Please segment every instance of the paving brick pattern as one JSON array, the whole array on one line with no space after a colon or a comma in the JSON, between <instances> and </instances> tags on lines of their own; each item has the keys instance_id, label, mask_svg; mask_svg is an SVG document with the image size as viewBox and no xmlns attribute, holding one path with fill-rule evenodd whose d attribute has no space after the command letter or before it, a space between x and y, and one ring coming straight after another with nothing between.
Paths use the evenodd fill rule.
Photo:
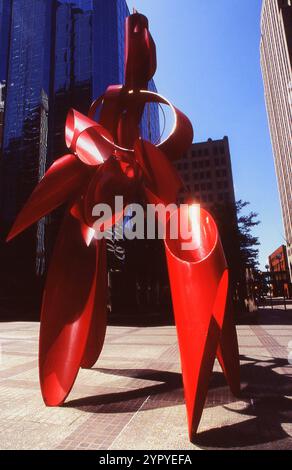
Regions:
<instances>
[{"instance_id":1,"label":"paving brick pattern","mask_svg":"<svg viewBox=\"0 0 292 470\"><path fill-rule=\"evenodd\" d=\"M0 324L0 449L7 449L161 449L180 450L217 449L292 449L292 388L291 367L288 362L288 345L292 338L292 310L287 312L273 312L273 320L277 319L279 324L269 324L269 311L262 311L260 324L238 326L238 333L241 359L242 393L240 399L231 395L217 361L215 364L206 404L195 444L188 441L186 417L175 328L170 326L140 328L122 327L109 327L103 352L97 364L90 370L81 370L73 389L65 405L59 408L46 408L42 401L38 381L37 357L39 324L19 322Z\"/></svg>"}]
</instances>

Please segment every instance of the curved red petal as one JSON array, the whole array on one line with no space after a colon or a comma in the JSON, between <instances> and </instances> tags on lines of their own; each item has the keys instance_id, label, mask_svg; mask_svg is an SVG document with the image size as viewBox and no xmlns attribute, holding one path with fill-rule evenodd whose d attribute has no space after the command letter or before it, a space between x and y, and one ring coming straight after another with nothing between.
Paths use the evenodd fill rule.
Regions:
<instances>
[{"instance_id":1,"label":"curved red petal","mask_svg":"<svg viewBox=\"0 0 292 470\"><path fill-rule=\"evenodd\" d=\"M58 238L49 270L44 293L41 319L39 357L40 381L44 402L50 406L57 406L64 402L74 383L84 354L96 298L97 269L98 263L94 244L86 246L81 236L79 221L68 214L65 219Z\"/></svg>"},{"instance_id":2,"label":"curved red petal","mask_svg":"<svg viewBox=\"0 0 292 470\"><path fill-rule=\"evenodd\" d=\"M234 319L232 308L232 300L230 295L228 295L225 316L221 334L219 346L217 352L217 357L226 378L228 384L233 394L236 396L240 396L240 366L238 342Z\"/></svg>"},{"instance_id":3,"label":"curved red petal","mask_svg":"<svg viewBox=\"0 0 292 470\"><path fill-rule=\"evenodd\" d=\"M176 203L179 191L183 185L183 183L179 175L172 164L169 161L162 151L149 142L140 140L135 143L135 156L137 160L146 173L146 178L150 179L149 183L145 183L154 194L166 204Z\"/></svg>"},{"instance_id":4,"label":"curved red petal","mask_svg":"<svg viewBox=\"0 0 292 470\"><path fill-rule=\"evenodd\" d=\"M114 148L114 144L111 136L109 132L100 125L97 124L93 127L91 127L82 131L78 137L76 141L76 152L79 159L85 164L94 166L102 164L105 161L112 155Z\"/></svg>"},{"instance_id":5,"label":"curved red petal","mask_svg":"<svg viewBox=\"0 0 292 470\"><path fill-rule=\"evenodd\" d=\"M19 214L6 240L10 240L73 196L85 182L89 175L88 168L79 161L74 155L69 154L55 161L55 162L46 173L29 198L27 202Z\"/></svg>"}]
</instances>

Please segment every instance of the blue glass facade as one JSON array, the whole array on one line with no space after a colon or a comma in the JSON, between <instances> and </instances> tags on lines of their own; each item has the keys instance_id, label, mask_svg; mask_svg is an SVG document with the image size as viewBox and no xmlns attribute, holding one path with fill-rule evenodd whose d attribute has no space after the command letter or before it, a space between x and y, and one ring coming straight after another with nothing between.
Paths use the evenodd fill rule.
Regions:
<instances>
[{"instance_id":1,"label":"blue glass facade","mask_svg":"<svg viewBox=\"0 0 292 470\"><path fill-rule=\"evenodd\" d=\"M48 160L48 164L66 152L64 137L64 125L69 108L73 107L86 114L92 100L93 78L94 73L93 60L93 0L75 1L62 0L55 3L54 14L54 23L55 27L54 36L55 43L54 48L54 54L52 58L52 77L50 105L52 109L50 116L50 123Z\"/></svg>"},{"instance_id":2,"label":"blue glass facade","mask_svg":"<svg viewBox=\"0 0 292 470\"><path fill-rule=\"evenodd\" d=\"M55 54L54 58L55 62L54 67L55 71L54 76L54 87L55 91L63 90L68 91L76 84L84 82L91 83L92 77L92 14L91 10L81 9L71 2L61 1L57 3L56 14ZM89 5L93 2L83 2Z\"/></svg>"},{"instance_id":3,"label":"blue glass facade","mask_svg":"<svg viewBox=\"0 0 292 470\"><path fill-rule=\"evenodd\" d=\"M8 46L9 42L9 38L11 18L11 0L0 0L0 46L1 44L0 51L0 82L4 81L7 77L8 59L8 54L9 48Z\"/></svg>"},{"instance_id":4,"label":"blue glass facade","mask_svg":"<svg viewBox=\"0 0 292 470\"><path fill-rule=\"evenodd\" d=\"M1 22L2 29L0 33L7 47L1 56L1 70L2 80L6 82L6 88L4 108L4 124L2 142L1 173L1 223L11 223L24 200L29 195L32 186L36 183L38 174L40 141L41 117L41 109L43 97L49 90L51 43L51 2L46 0L14 0L7 3L3 0L1 6L2 15Z\"/></svg>"},{"instance_id":5,"label":"blue glass facade","mask_svg":"<svg viewBox=\"0 0 292 470\"><path fill-rule=\"evenodd\" d=\"M34 115L36 109L40 103L41 89L48 90L49 84L50 41L48 40L49 34L50 12L49 3L45 0L17 0L12 3L11 34L9 57L9 65L7 77L7 93L4 141L4 149L8 146L10 141L21 137L23 133L23 127L26 119L31 119Z\"/></svg>"}]
</instances>

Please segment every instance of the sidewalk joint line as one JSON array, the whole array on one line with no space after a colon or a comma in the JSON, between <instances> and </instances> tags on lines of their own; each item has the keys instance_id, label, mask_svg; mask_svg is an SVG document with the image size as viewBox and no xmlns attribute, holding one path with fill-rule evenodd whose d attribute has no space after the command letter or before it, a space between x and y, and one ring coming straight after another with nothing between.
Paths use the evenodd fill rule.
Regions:
<instances>
[{"instance_id":1,"label":"sidewalk joint line","mask_svg":"<svg viewBox=\"0 0 292 470\"><path fill-rule=\"evenodd\" d=\"M133 415L126 425L122 428L122 429L114 439L113 441L107 450L110 450L112 446L122 433L125 431L132 421L140 411L143 407L148 401L150 399L151 395L149 395L143 402L138 409Z\"/></svg>"}]
</instances>

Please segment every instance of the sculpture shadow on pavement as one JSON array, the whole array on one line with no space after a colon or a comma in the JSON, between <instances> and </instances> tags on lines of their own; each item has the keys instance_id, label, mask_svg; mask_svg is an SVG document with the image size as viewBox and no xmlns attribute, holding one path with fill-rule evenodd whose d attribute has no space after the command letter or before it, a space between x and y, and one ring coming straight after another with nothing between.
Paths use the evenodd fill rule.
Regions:
<instances>
[{"instance_id":1,"label":"sculpture shadow on pavement","mask_svg":"<svg viewBox=\"0 0 292 470\"><path fill-rule=\"evenodd\" d=\"M287 397L292 396L292 377L277 373L274 369L287 366L287 361L279 358L272 358L261 360L241 355L240 360L245 363L241 365L242 387L241 397L236 398L230 393L223 374L219 372L213 372L208 394L205 405L205 409L217 407L220 414L219 407L223 407L230 412L229 418L230 424L206 430L200 432L200 427L193 443L198 446L207 449L250 449L263 448L284 449L291 446L292 438L283 428L283 424L292 422L292 401ZM95 395L84 398L69 401L63 406L77 409L91 413L125 413L137 411L137 402L145 410L176 406L184 403L183 386L181 374L167 371L146 369L109 369L95 368L96 373L119 377L127 377L145 381L145 386L125 391ZM147 381L160 383L147 386Z\"/></svg>"}]
</instances>

